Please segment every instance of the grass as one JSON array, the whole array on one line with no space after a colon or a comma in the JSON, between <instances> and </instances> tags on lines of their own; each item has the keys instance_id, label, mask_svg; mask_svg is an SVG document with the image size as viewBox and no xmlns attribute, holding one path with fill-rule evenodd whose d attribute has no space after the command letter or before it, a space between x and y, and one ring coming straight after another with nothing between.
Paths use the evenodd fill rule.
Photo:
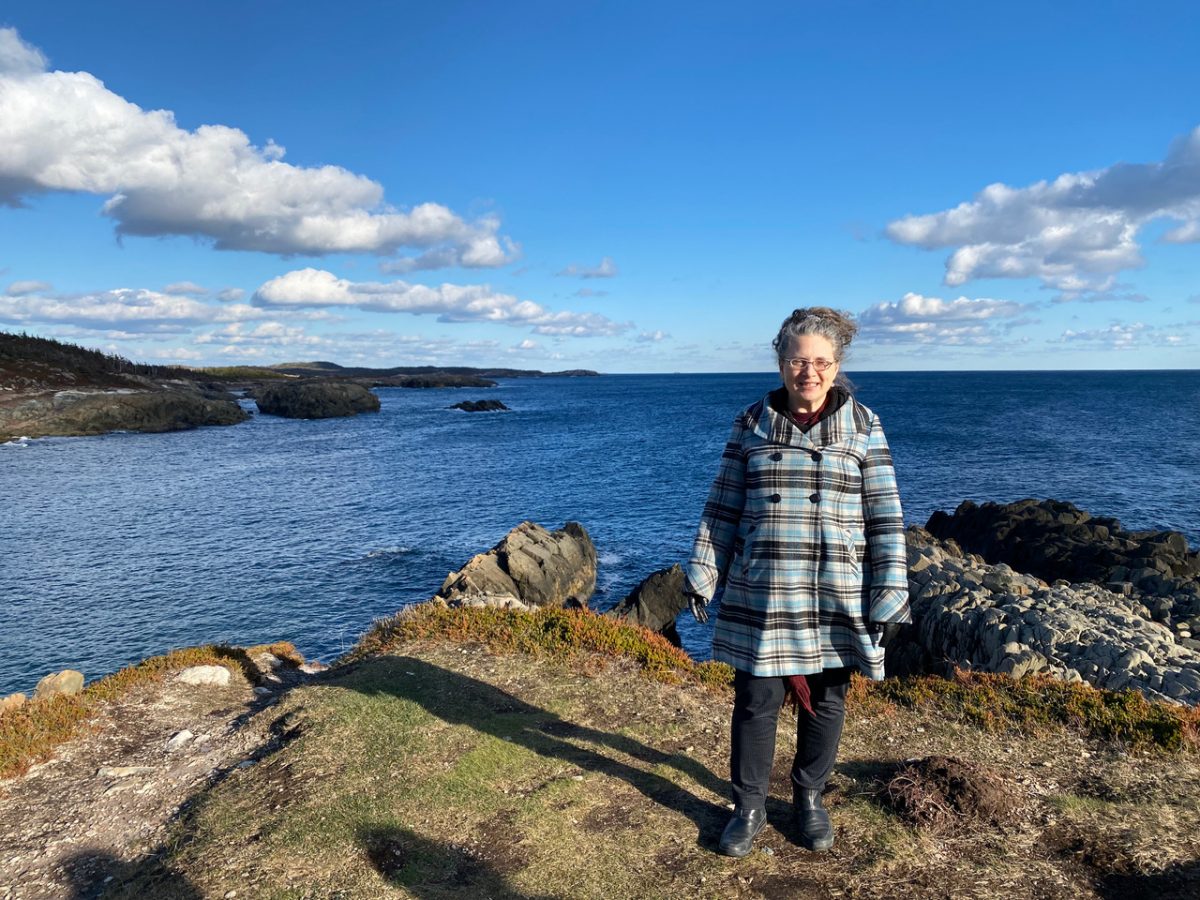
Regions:
<instances>
[{"instance_id":1,"label":"grass","mask_svg":"<svg viewBox=\"0 0 1200 900\"><path fill-rule=\"evenodd\" d=\"M279 642L247 648L212 646L181 649L148 659L95 681L78 694L33 698L21 706L0 715L0 779L23 774L33 765L49 758L57 747L81 733L95 715L100 704L117 701L136 687L161 681L169 674L195 665L223 665L252 677L256 671L250 658L265 651L298 665L304 659L289 642Z\"/></svg>"},{"instance_id":2,"label":"grass","mask_svg":"<svg viewBox=\"0 0 1200 900\"><path fill-rule=\"evenodd\" d=\"M372 637L391 648L374 654L357 647L352 661L289 693L271 712L294 737L249 769L235 770L191 803L163 852L161 868L146 867L111 892L113 897L153 896L164 878L201 896L245 895L268 898L401 897L605 898L610 897L1090 897L1093 884L1107 877L1152 878L1200 853L1200 774L1187 755L1132 757L1094 745L1093 769L1118 781L1117 794L1148 795L1139 779L1161 779L1171 796L1105 806L1072 782L1079 733L1066 726L1041 725L1028 735L965 724L947 730L938 751L986 758L987 765L1026 785L1025 772L1043 772L1060 790L1035 789L1013 819L939 834L905 823L878 800L879 781L911 755L929 752L913 739L918 730L931 735L947 713L936 700L911 706L873 696L862 684L849 717L835 787L826 800L839 832L834 852L816 856L800 849L788 821L787 774L793 733L782 719L767 829L748 858L733 861L712 852L727 814L728 697L683 674L678 684L663 679L637 661L593 650L592 625L508 629L509 614L429 609L379 628ZM1062 762L1053 770L1030 768L1042 757ZM498 653L494 647L520 645L533 650ZM451 629L439 638L434 621Z\"/></svg>"},{"instance_id":3,"label":"grass","mask_svg":"<svg viewBox=\"0 0 1200 900\"><path fill-rule=\"evenodd\" d=\"M922 676L871 683L860 679L848 702L899 704L910 708L935 707L943 716L993 732L1008 730L1030 734L1049 727L1066 726L1095 739L1172 752L1195 752L1200 749L1200 708L1153 702L1134 691L1111 692L1082 683L1067 683L1048 676L1031 676L1016 680L1004 675L956 670L951 678Z\"/></svg>"},{"instance_id":4,"label":"grass","mask_svg":"<svg viewBox=\"0 0 1200 900\"><path fill-rule=\"evenodd\" d=\"M766 828L750 857L734 861L712 852L728 813L728 669L697 665L655 634L592 613L548 610L530 614L425 604L376 624L343 662L319 678L291 689L258 715L264 742L250 767L224 770L185 803L167 841L120 873L105 896L306 898L407 897L603 898L612 897L1094 897L1110 877L1148 896L1183 897L1200 849L1200 772L1183 710L1146 708L1126 696L1027 679L959 673L952 679L916 678L874 684L856 678L828 805L839 835L833 852L816 856L800 849L789 819L788 769L794 733L782 716ZM1010 820L937 833L902 821L879 800L880 785L910 757L953 754L1002 774L1024 800ZM175 666L170 655L111 677L110 697ZM200 647L228 666L252 652Z\"/></svg>"},{"instance_id":5,"label":"grass","mask_svg":"<svg viewBox=\"0 0 1200 900\"><path fill-rule=\"evenodd\" d=\"M1200 709L1149 701L1136 691L1112 692L1081 683L1070 684L1045 675L1016 679L1003 675L959 670L950 678L918 676L875 682L855 675L847 703L880 712L890 704L937 709L943 717L990 731L1034 732L1048 727L1067 726L1097 739L1174 752L1200 750ZM533 613L485 608L452 608L433 602L412 606L393 617L377 622L347 658L353 660L398 650L415 643L433 640L481 644L496 652L522 653L586 665L589 655L632 660L651 678L668 683L696 682L717 690L732 684L732 668L716 662L697 663L658 634L585 610L543 609Z\"/></svg>"},{"instance_id":6,"label":"grass","mask_svg":"<svg viewBox=\"0 0 1200 900\"><path fill-rule=\"evenodd\" d=\"M563 661L585 661L592 654L610 658L622 658L636 662L649 677L667 683L695 682L718 690L732 684L733 668L718 662L697 663L659 634L587 610L541 609L531 613L490 608L451 608L437 601L410 606L396 616L376 622L348 656L349 661L396 650L416 642L434 640L481 644L496 652L521 653Z\"/></svg>"}]
</instances>

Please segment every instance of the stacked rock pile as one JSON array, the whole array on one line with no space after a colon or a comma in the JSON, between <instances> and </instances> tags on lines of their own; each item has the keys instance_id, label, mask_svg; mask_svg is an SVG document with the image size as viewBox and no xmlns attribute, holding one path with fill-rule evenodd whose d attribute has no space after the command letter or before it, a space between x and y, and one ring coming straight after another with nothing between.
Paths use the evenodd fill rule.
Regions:
<instances>
[{"instance_id":1,"label":"stacked rock pile","mask_svg":"<svg viewBox=\"0 0 1200 900\"><path fill-rule=\"evenodd\" d=\"M915 626L910 640L889 648L889 668L898 673L946 670L953 666L1014 675L1045 673L1070 681L1085 681L1095 686L1114 690L1136 689L1149 698L1193 705L1200 703L1200 642L1157 622L1140 599L1097 585L1056 580L1052 585L1032 575L1020 574L1004 563L990 564L979 554L966 553L953 541L942 542L924 529L913 527L907 532L910 591Z\"/></svg>"},{"instance_id":2,"label":"stacked rock pile","mask_svg":"<svg viewBox=\"0 0 1200 900\"><path fill-rule=\"evenodd\" d=\"M1008 504L962 502L953 515L935 511L925 527L937 538L952 539L969 552L978 553L991 563L1005 562L1018 570L1047 579L1097 583L1141 599L1156 621L1177 626L1176 630L1198 634L1192 624L1200 624L1200 551L1190 551L1185 536L1175 531L1125 531L1116 518L1093 516L1064 501L1027 499Z\"/></svg>"}]
</instances>

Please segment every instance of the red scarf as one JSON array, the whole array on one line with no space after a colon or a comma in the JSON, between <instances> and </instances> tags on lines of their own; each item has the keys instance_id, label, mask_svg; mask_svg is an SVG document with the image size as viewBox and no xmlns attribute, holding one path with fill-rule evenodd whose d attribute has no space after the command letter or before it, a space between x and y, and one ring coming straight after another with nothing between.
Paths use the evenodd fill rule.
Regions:
<instances>
[{"instance_id":1,"label":"red scarf","mask_svg":"<svg viewBox=\"0 0 1200 900\"><path fill-rule=\"evenodd\" d=\"M785 703L789 703L798 711L801 706L812 716L813 710L811 703L811 694L806 675L791 675L784 677L786 693L785 698Z\"/></svg>"}]
</instances>

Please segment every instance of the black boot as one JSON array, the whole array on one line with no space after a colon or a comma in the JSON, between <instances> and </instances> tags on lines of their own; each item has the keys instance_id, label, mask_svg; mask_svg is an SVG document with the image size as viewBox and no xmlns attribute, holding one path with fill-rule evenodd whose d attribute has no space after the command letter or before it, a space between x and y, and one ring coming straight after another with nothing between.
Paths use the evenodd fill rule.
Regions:
<instances>
[{"instance_id":1,"label":"black boot","mask_svg":"<svg viewBox=\"0 0 1200 900\"><path fill-rule=\"evenodd\" d=\"M821 790L804 789L794 786L794 808L795 822L799 828L802 846L812 851L824 851L830 849L834 842L834 831L828 814L822 805Z\"/></svg>"},{"instance_id":2,"label":"black boot","mask_svg":"<svg viewBox=\"0 0 1200 900\"><path fill-rule=\"evenodd\" d=\"M732 857L745 857L750 851L754 839L766 824L766 813L764 809L743 810L738 807L724 829L718 848L720 853Z\"/></svg>"}]
</instances>

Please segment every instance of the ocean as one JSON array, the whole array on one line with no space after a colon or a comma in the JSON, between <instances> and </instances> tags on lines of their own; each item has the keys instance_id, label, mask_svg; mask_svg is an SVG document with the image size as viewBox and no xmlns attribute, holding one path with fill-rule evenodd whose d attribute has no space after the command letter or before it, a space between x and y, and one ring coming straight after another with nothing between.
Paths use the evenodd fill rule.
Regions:
<instances>
[{"instance_id":1,"label":"ocean","mask_svg":"<svg viewBox=\"0 0 1200 900\"><path fill-rule=\"evenodd\" d=\"M242 425L174 433L43 439L0 446L0 695L32 689L41 675L67 667L81 669L89 680L170 648L216 642L247 644L289 639L308 657L328 661L349 649L373 620L430 597L448 574L527 518L553 529L572 519L586 526L599 552L599 586L591 606L609 608L647 574L685 558L733 415L779 383L776 374L646 375L505 379L493 390L379 388L380 414L306 422L258 415ZM1200 371L1155 372L867 373L852 375L859 399L879 413L892 448L907 521L922 525L935 509L953 510L963 499L1009 501L1026 497L1065 499L1095 514L1114 515L1128 528L1178 530L1200 545ZM685 650L706 659L710 630L680 617ZM502 400L512 412L471 414L446 408L456 401L484 397Z\"/></svg>"}]
</instances>

